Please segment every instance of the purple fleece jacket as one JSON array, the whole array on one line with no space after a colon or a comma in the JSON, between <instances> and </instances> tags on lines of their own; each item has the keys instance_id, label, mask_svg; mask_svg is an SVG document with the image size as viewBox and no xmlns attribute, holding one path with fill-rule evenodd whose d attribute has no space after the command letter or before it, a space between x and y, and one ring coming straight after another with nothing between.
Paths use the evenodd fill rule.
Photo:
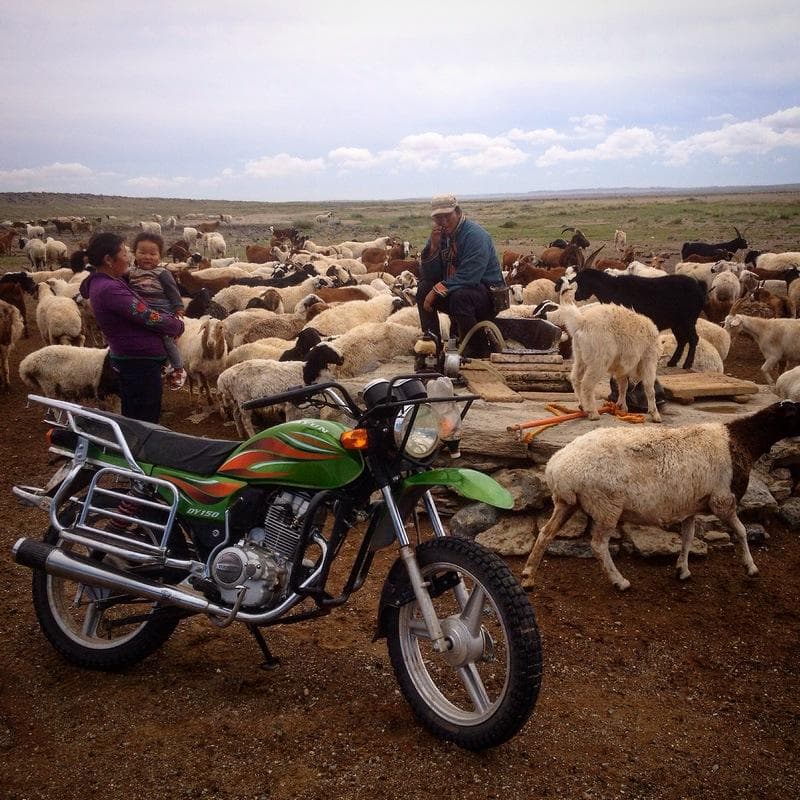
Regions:
<instances>
[{"instance_id":1,"label":"purple fleece jacket","mask_svg":"<svg viewBox=\"0 0 800 800\"><path fill-rule=\"evenodd\" d=\"M166 356L162 336L179 336L184 330L183 322L178 318L148 306L124 280L114 278L102 272L94 272L81 283L80 294L89 300L100 329L107 339L112 357L157 358Z\"/></svg>"}]
</instances>

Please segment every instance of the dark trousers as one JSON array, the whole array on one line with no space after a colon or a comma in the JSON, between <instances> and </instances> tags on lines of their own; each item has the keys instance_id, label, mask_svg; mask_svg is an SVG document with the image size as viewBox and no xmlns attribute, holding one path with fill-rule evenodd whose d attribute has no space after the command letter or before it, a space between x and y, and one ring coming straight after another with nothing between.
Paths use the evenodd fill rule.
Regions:
<instances>
[{"instance_id":1,"label":"dark trousers","mask_svg":"<svg viewBox=\"0 0 800 800\"><path fill-rule=\"evenodd\" d=\"M128 358L126 359L112 359L112 366L119 375L121 406L122 415L136 420L158 423L160 418L163 386L161 371L162 360L150 358Z\"/></svg>"},{"instance_id":2,"label":"dark trousers","mask_svg":"<svg viewBox=\"0 0 800 800\"><path fill-rule=\"evenodd\" d=\"M456 331L451 331L451 337L457 332L459 342L463 340L466 334L480 321L493 320L495 316L494 305L489 288L483 284L473 287L466 287L450 291L446 297L437 297L434 303L434 311L428 312L422 307L426 296L437 281L420 279L417 291L417 302L422 332L432 332L441 338L441 334L437 312L447 313L451 320L451 325L455 325ZM480 332L470 339L471 349L477 357L488 355L489 347L487 338L484 332Z\"/></svg>"}]
</instances>

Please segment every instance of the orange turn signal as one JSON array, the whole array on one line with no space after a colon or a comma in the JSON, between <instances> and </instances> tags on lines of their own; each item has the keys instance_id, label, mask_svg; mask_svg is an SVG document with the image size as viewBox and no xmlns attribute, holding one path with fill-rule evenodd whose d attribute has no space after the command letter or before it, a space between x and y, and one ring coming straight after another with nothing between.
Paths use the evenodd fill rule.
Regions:
<instances>
[{"instance_id":1,"label":"orange turn signal","mask_svg":"<svg viewBox=\"0 0 800 800\"><path fill-rule=\"evenodd\" d=\"M340 443L344 449L351 450L362 450L368 448L368 431L364 429L355 428L342 433L340 437Z\"/></svg>"}]
</instances>

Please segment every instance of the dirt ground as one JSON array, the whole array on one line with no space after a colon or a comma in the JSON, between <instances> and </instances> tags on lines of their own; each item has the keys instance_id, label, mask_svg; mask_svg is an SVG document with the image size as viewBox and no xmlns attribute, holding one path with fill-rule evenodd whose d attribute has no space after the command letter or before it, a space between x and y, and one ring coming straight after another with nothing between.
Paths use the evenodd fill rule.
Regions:
<instances>
[{"instance_id":1,"label":"dirt ground","mask_svg":"<svg viewBox=\"0 0 800 800\"><path fill-rule=\"evenodd\" d=\"M261 671L257 646L241 626L222 631L199 619L187 620L159 652L125 674L93 674L66 665L41 635L31 610L30 571L11 562L9 549L18 536L40 536L46 523L42 512L18 506L9 491L13 482L40 483L51 474L39 407L27 409L16 371L20 358L41 343L34 332L12 356L13 389L2 398L3 435L0 444L0 603L4 611L0 631L0 798L243 798L281 800L292 798L600 798L791 798L800 795L800 645L800 545L796 536L770 522L768 543L752 549L762 577L748 580L729 549L712 549L707 558L693 562L693 579L683 585L674 579L671 561L646 561L621 554L617 561L634 586L627 594L613 590L594 561L548 558L541 568L541 585L532 595L543 640L544 676L538 707L523 731L508 744L484 754L470 754L435 739L417 725L396 686L382 641L372 643L378 593L393 553L378 559L366 587L327 619L268 631L269 642L283 664L276 672ZM187 392L166 392L163 422L179 431L231 438L216 418L192 426ZM730 375L761 381L758 350L749 341L737 341L725 367ZM523 559L509 560L518 577Z\"/></svg>"}]
</instances>

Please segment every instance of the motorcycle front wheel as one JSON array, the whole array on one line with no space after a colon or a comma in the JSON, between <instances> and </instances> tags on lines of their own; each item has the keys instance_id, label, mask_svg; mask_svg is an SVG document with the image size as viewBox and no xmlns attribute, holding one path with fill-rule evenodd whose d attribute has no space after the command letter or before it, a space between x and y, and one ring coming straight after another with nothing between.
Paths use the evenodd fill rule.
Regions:
<instances>
[{"instance_id":1,"label":"motorcycle front wheel","mask_svg":"<svg viewBox=\"0 0 800 800\"><path fill-rule=\"evenodd\" d=\"M405 571L393 570L394 575L403 575L404 585L395 587L401 597L410 599L402 605L388 609L387 646L392 666L402 691L419 721L437 736L469 750L483 750L505 742L520 730L535 707L541 680L541 646L534 611L527 596L501 557L466 539L445 538L423 542L416 550L418 565L427 584L449 649L440 653L434 649Z\"/></svg>"}]
</instances>

